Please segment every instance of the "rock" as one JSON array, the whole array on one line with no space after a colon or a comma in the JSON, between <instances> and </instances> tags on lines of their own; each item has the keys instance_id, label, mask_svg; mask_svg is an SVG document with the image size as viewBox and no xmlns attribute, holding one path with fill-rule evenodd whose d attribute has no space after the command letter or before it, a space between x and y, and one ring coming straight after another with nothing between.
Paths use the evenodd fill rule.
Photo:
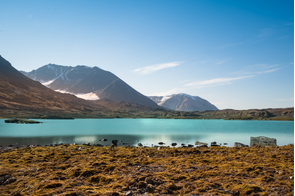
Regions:
<instances>
[{"instance_id":1,"label":"rock","mask_svg":"<svg viewBox=\"0 0 295 196\"><path fill-rule=\"evenodd\" d=\"M125 196L132 196L132 194L133 196L132 191L129 191L125 193Z\"/></svg>"},{"instance_id":2,"label":"rock","mask_svg":"<svg viewBox=\"0 0 295 196\"><path fill-rule=\"evenodd\" d=\"M177 143L172 143L171 146L175 147L176 145L177 147Z\"/></svg>"},{"instance_id":3,"label":"rock","mask_svg":"<svg viewBox=\"0 0 295 196\"><path fill-rule=\"evenodd\" d=\"M144 146L140 143L136 144L139 146L137 147L141 147Z\"/></svg>"},{"instance_id":4,"label":"rock","mask_svg":"<svg viewBox=\"0 0 295 196\"><path fill-rule=\"evenodd\" d=\"M148 184L146 188L147 192L150 193L154 193L154 186L150 184Z\"/></svg>"},{"instance_id":5,"label":"rock","mask_svg":"<svg viewBox=\"0 0 295 196\"><path fill-rule=\"evenodd\" d=\"M161 142L157 143L160 145L164 145L166 143Z\"/></svg>"},{"instance_id":6,"label":"rock","mask_svg":"<svg viewBox=\"0 0 295 196\"><path fill-rule=\"evenodd\" d=\"M138 188L145 188L147 186L146 182L142 181L141 180L138 184Z\"/></svg>"},{"instance_id":7,"label":"rock","mask_svg":"<svg viewBox=\"0 0 295 196\"><path fill-rule=\"evenodd\" d=\"M234 145L234 147L249 147L249 146L239 142L235 142Z\"/></svg>"},{"instance_id":8,"label":"rock","mask_svg":"<svg viewBox=\"0 0 295 196\"><path fill-rule=\"evenodd\" d=\"M104 142L109 140L105 139L102 139L103 142L104 140Z\"/></svg>"},{"instance_id":9,"label":"rock","mask_svg":"<svg viewBox=\"0 0 295 196\"><path fill-rule=\"evenodd\" d=\"M194 148L194 145L188 144L188 147L192 148L193 146Z\"/></svg>"},{"instance_id":10,"label":"rock","mask_svg":"<svg viewBox=\"0 0 295 196\"><path fill-rule=\"evenodd\" d=\"M261 136L257 137L251 137L250 140L250 147L257 146L277 146L277 142L275 138L269 138L264 136Z\"/></svg>"},{"instance_id":11,"label":"rock","mask_svg":"<svg viewBox=\"0 0 295 196\"><path fill-rule=\"evenodd\" d=\"M197 141L196 140L195 145L199 145L200 146L204 145L208 146L208 143L206 143Z\"/></svg>"},{"instance_id":12,"label":"rock","mask_svg":"<svg viewBox=\"0 0 295 196\"><path fill-rule=\"evenodd\" d=\"M116 147L117 146L118 140L112 140L112 145L113 143Z\"/></svg>"},{"instance_id":13,"label":"rock","mask_svg":"<svg viewBox=\"0 0 295 196\"><path fill-rule=\"evenodd\" d=\"M211 142L211 146L220 146L216 143L218 142L213 141L215 142Z\"/></svg>"}]
</instances>

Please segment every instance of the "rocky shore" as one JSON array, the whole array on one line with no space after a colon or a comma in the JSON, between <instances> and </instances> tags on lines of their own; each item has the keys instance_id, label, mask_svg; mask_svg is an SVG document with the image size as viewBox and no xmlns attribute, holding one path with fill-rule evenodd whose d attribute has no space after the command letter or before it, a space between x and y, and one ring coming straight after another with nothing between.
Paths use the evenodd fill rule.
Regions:
<instances>
[{"instance_id":1,"label":"rocky shore","mask_svg":"<svg viewBox=\"0 0 295 196\"><path fill-rule=\"evenodd\" d=\"M127 147L99 147L91 145L78 145L61 144L41 147L34 146L6 149L0 152L0 195L64 195L68 196L83 195L121 196L140 195L231 195L293 195L294 189L294 145L267 147L225 147L219 146L190 148L186 147L175 148L171 147L151 148Z\"/></svg>"}]
</instances>

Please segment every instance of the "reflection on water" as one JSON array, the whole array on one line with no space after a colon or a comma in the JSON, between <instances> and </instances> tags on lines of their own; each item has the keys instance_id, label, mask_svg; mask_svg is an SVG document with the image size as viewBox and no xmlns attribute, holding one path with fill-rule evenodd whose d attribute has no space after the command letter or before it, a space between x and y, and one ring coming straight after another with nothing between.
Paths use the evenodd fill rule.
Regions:
<instances>
[{"instance_id":1,"label":"reflection on water","mask_svg":"<svg viewBox=\"0 0 295 196\"><path fill-rule=\"evenodd\" d=\"M0 137L0 145L4 147L10 145L18 146L27 145L47 145L60 143L75 144L73 143L80 144L87 143L94 144L107 145L107 146L111 145L111 140L118 140L118 146L137 146L138 143L142 143L145 146L153 146L158 145L158 142L164 142L167 146L174 142L178 142L179 147L181 143L190 144L194 144L195 140L200 140L204 137L195 135L191 141L192 136L182 136L180 137L176 135L93 135L91 136L71 136L37 137ZM101 141L106 138L109 141Z\"/></svg>"},{"instance_id":2,"label":"reflection on water","mask_svg":"<svg viewBox=\"0 0 295 196\"><path fill-rule=\"evenodd\" d=\"M33 125L9 124L4 123L4 120L0 120L0 145L5 146L12 145L16 146L27 145L46 145L60 143L77 144L87 143L105 145L111 145L111 140L119 140L118 146L124 145L136 146L139 142L146 146L158 145L158 142L163 142L167 146L176 141L179 147L182 143L186 144L193 144L197 141L209 143L215 141L218 143L228 143L228 146L233 146L235 142L239 142L250 145L250 137L264 136L276 138L278 146L286 145L290 143L294 143L294 122L270 121L236 121L214 120L188 120L166 119L78 119L73 121L63 120L41 120L43 124ZM105 143L101 139L109 139Z\"/></svg>"}]
</instances>

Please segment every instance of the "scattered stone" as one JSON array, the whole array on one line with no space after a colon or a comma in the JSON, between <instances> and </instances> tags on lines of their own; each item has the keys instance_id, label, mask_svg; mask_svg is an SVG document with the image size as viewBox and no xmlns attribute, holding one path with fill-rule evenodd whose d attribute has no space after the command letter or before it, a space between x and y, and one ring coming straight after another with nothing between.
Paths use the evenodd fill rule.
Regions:
<instances>
[{"instance_id":1,"label":"scattered stone","mask_svg":"<svg viewBox=\"0 0 295 196\"><path fill-rule=\"evenodd\" d=\"M147 186L146 182L142 181L141 180L138 184L138 188L145 188Z\"/></svg>"},{"instance_id":2,"label":"scattered stone","mask_svg":"<svg viewBox=\"0 0 295 196\"><path fill-rule=\"evenodd\" d=\"M129 191L125 193L125 196L133 196L132 191Z\"/></svg>"},{"instance_id":3,"label":"scattered stone","mask_svg":"<svg viewBox=\"0 0 295 196\"><path fill-rule=\"evenodd\" d=\"M195 145L202 146L208 146L208 143L206 143L197 141L196 140Z\"/></svg>"},{"instance_id":4,"label":"scattered stone","mask_svg":"<svg viewBox=\"0 0 295 196\"><path fill-rule=\"evenodd\" d=\"M137 147L142 147L144 146L140 143L136 144L139 146Z\"/></svg>"},{"instance_id":5,"label":"scattered stone","mask_svg":"<svg viewBox=\"0 0 295 196\"><path fill-rule=\"evenodd\" d=\"M112 144L115 146L117 146L118 140L112 140Z\"/></svg>"},{"instance_id":6,"label":"scattered stone","mask_svg":"<svg viewBox=\"0 0 295 196\"><path fill-rule=\"evenodd\" d=\"M148 184L146 188L147 192L150 193L154 193L154 186L152 184Z\"/></svg>"},{"instance_id":7,"label":"scattered stone","mask_svg":"<svg viewBox=\"0 0 295 196\"><path fill-rule=\"evenodd\" d=\"M271 138L263 136L258 136L260 137L251 137L250 140L250 147L259 146L277 146L277 142L275 138Z\"/></svg>"},{"instance_id":8,"label":"scattered stone","mask_svg":"<svg viewBox=\"0 0 295 196\"><path fill-rule=\"evenodd\" d=\"M234 147L249 147L249 146L239 142L235 142L234 145Z\"/></svg>"},{"instance_id":9,"label":"scattered stone","mask_svg":"<svg viewBox=\"0 0 295 196\"><path fill-rule=\"evenodd\" d=\"M216 141L212 142L211 141L211 146L219 146Z\"/></svg>"},{"instance_id":10,"label":"scattered stone","mask_svg":"<svg viewBox=\"0 0 295 196\"><path fill-rule=\"evenodd\" d=\"M175 147L176 145L177 147L177 143L172 143L171 146Z\"/></svg>"}]
</instances>

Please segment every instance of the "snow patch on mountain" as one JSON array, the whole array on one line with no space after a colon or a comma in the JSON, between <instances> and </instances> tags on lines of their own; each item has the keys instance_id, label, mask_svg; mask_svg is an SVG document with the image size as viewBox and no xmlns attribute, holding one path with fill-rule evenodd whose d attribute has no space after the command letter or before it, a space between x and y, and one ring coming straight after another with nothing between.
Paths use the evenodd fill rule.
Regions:
<instances>
[{"instance_id":1,"label":"snow patch on mountain","mask_svg":"<svg viewBox=\"0 0 295 196\"><path fill-rule=\"evenodd\" d=\"M42 85L49 87L49 85L53 82L54 82L55 79L45 82L41 82Z\"/></svg>"},{"instance_id":2,"label":"snow patch on mountain","mask_svg":"<svg viewBox=\"0 0 295 196\"><path fill-rule=\"evenodd\" d=\"M163 96L159 104L157 105L159 105L163 104L166 100L170 99L172 96L171 95L169 96Z\"/></svg>"},{"instance_id":3,"label":"snow patch on mountain","mask_svg":"<svg viewBox=\"0 0 295 196\"><path fill-rule=\"evenodd\" d=\"M90 93L82 94L75 94L75 96L76 96L83 99L88 100L99 100L100 99L95 93L91 92Z\"/></svg>"},{"instance_id":4,"label":"snow patch on mountain","mask_svg":"<svg viewBox=\"0 0 295 196\"><path fill-rule=\"evenodd\" d=\"M59 90L55 90L56 92L65 93L71 94L79 98L87 100L98 100L100 99L96 94L92 92L83 94L79 93L81 94L76 94L66 91L58 89Z\"/></svg>"}]
</instances>

